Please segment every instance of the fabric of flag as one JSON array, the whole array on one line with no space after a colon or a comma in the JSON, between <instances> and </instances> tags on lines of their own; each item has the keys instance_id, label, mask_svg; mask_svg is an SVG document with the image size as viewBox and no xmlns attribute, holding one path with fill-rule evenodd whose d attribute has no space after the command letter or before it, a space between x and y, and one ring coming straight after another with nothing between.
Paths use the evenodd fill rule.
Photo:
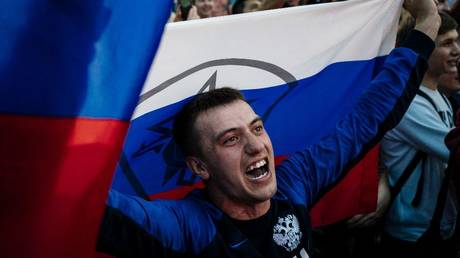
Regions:
<instances>
[{"instance_id":1,"label":"fabric of flag","mask_svg":"<svg viewBox=\"0 0 460 258\"><path fill-rule=\"evenodd\" d=\"M183 156L172 139L171 127L174 114L178 111L182 104L197 93L225 86L241 89L250 104L263 119L274 146L275 156L280 160L305 147L316 142L328 133L351 108L380 67L385 57L394 46L399 12L402 2L382 0L354 0L344 2L289 8L168 24L156 59L150 71L132 121L112 186L116 190L148 199L163 198L179 198L195 187L202 187L199 179L190 172L183 161ZM372 184L371 192L355 186L354 194L347 194L347 201L354 205L340 205L344 209L331 211L330 215L320 214L331 219L313 221L316 225L329 223L359 212L370 211L375 208L377 180L376 150L366 162L357 166L353 180L344 180L345 184L356 184L355 179Z\"/></svg>"},{"instance_id":2,"label":"fabric of flag","mask_svg":"<svg viewBox=\"0 0 460 258\"><path fill-rule=\"evenodd\" d=\"M96 239L105 202L132 113L135 108L143 84L146 78L171 9L172 1L70 0L1 0L0 17L0 141L0 229L1 257L9 258L36 257L75 257L82 258L99 256L95 251Z\"/></svg>"}]
</instances>

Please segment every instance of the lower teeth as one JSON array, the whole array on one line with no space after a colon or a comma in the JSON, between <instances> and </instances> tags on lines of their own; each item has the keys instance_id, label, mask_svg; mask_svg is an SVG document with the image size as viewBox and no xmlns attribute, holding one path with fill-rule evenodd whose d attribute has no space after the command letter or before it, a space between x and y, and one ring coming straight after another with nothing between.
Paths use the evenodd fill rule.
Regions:
<instances>
[{"instance_id":1,"label":"lower teeth","mask_svg":"<svg viewBox=\"0 0 460 258\"><path fill-rule=\"evenodd\" d=\"M258 179L263 177L269 172L266 169L262 168L258 169L255 170L257 171L255 171L249 175L252 179Z\"/></svg>"},{"instance_id":2,"label":"lower teeth","mask_svg":"<svg viewBox=\"0 0 460 258\"><path fill-rule=\"evenodd\" d=\"M254 178L254 179L258 179L263 177L268 173L266 172L262 173L264 174L259 175L259 176Z\"/></svg>"}]
</instances>

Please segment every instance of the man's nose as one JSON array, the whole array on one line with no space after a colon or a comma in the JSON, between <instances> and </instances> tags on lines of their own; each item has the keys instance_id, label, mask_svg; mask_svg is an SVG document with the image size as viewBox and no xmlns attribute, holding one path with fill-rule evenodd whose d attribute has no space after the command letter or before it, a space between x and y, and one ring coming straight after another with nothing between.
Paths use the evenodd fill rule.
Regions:
<instances>
[{"instance_id":1,"label":"man's nose","mask_svg":"<svg viewBox=\"0 0 460 258\"><path fill-rule=\"evenodd\" d=\"M458 56L456 57L460 56L460 48L458 40L457 42L456 40L453 44L452 55L454 56Z\"/></svg>"},{"instance_id":2,"label":"man's nose","mask_svg":"<svg viewBox=\"0 0 460 258\"><path fill-rule=\"evenodd\" d=\"M247 137L247 141L245 145L245 149L246 153L251 154L251 155L260 153L264 148L264 143L262 139L262 137L251 134Z\"/></svg>"}]
</instances>

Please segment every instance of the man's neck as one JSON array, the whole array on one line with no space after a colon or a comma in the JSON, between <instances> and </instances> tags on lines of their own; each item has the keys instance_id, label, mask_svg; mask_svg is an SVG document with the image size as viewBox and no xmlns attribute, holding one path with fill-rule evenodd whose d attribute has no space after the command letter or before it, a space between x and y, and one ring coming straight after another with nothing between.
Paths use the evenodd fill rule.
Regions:
<instances>
[{"instance_id":1,"label":"man's neck","mask_svg":"<svg viewBox=\"0 0 460 258\"><path fill-rule=\"evenodd\" d=\"M268 212L270 208L270 199L262 202L252 203L247 203L240 201L236 201L229 198L218 193L213 193L211 189L208 188L208 195L212 202L220 209L226 214L230 217L237 220L250 220L258 218L262 216Z\"/></svg>"},{"instance_id":2,"label":"man's neck","mask_svg":"<svg viewBox=\"0 0 460 258\"><path fill-rule=\"evenodd\" d=\"M439 76L435 76L427 72L424 77L422 81L422 85L423 85L428 88L433 90L437 90L438 88L438 82Z\"/></svg>"}]
</instances>

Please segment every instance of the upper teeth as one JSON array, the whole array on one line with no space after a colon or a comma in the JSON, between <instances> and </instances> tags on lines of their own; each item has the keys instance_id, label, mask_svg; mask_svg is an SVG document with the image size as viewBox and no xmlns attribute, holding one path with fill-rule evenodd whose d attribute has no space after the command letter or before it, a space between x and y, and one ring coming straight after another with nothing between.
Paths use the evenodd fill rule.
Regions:
<instances>
[{"instance_id":1,"label":"upper teeth","mask_svg":"<svg viewBox=\"0 0 460 258\"><path fill-rule=\"evenodd\" d=\"M247 170L248 171L250 171L254 169L259 168L265 165L266 165L266 161L264 160L260 160L262 161L259 161L256 163L250 166Z\"/></svg>"}]
</instances>

